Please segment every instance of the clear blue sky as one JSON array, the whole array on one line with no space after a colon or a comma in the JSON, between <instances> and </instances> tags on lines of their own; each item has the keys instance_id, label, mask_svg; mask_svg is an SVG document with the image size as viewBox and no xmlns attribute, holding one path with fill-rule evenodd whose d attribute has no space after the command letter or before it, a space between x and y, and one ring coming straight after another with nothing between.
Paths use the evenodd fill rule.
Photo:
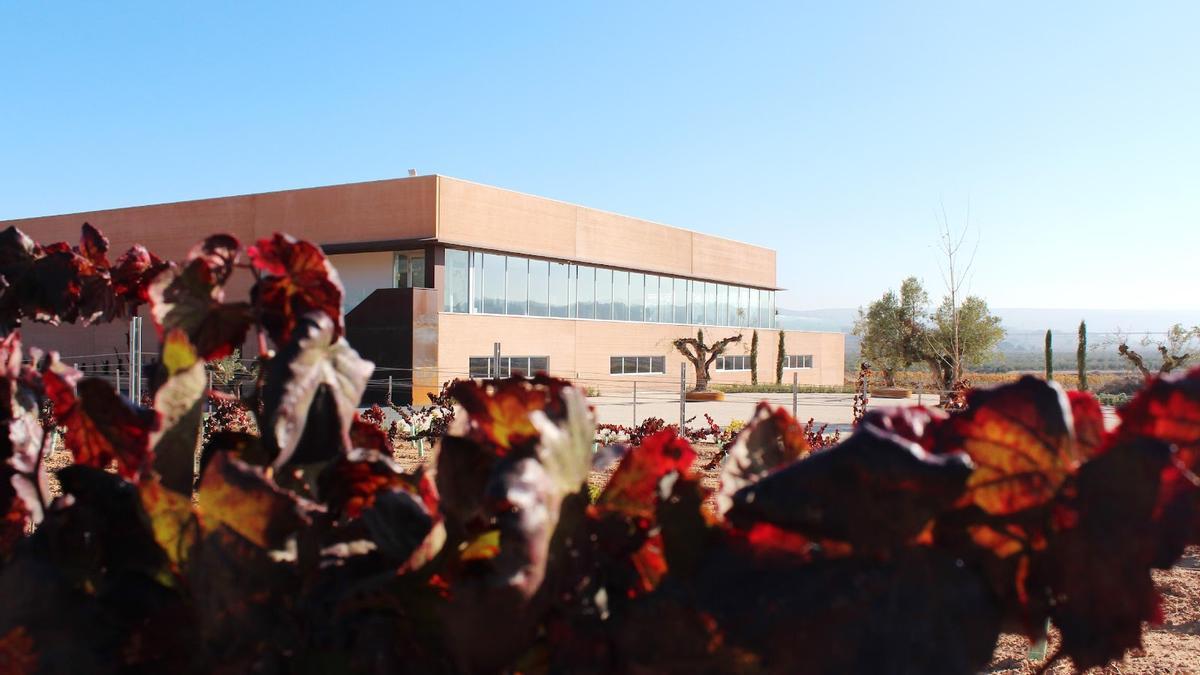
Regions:
<instances>
[{"instance_id":1,"label":"clear blue sky","mask_svg":"<svg viewBox=\"0 0 1200 675\"><path fill-rule=\"evenodd\" d=\"M409 168L461 177L767 245L779 250L779 283L791 289L779 304L795 309L862 305L910 273L940 286L933 248L941 203L956 227L969 220L979 246L971 288L998 307L1193 308L1200 306L1200 3L974 2L857 4L837 3L411 3L279 3L8 3L0 9L0 218L62 212L402 176Z\"/></svg>"}]
</instances>

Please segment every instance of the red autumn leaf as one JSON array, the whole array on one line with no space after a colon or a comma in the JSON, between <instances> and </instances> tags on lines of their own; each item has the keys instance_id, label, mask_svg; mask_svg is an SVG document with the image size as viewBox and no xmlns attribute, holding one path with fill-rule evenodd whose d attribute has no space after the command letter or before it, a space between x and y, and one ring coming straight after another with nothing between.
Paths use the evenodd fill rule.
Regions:
<instances>
[{"instance_id":1,"label":"red autumn leaf","mask_svg":"<svg viewBox=\"0 0 1200 675\"><path fill-rule=\"evenodd\" d=\"M773 409L763 401L758 406L748 425L737 436L729 448L727 457L721 473L719 490L716 499L718 514L724 514L732 504L732 497L739 490L759 480L767 474L800 458L811 450L806 440L804 428L782 408Z\"/></svg>"},{"instance_id":2,"label":"red autumn leaf","mask_svg":"<svg viewBox=\"0 0 1200 675\"><path fill-rule=\"evenodd\" d=\"M499 381L491 381L482 385L470 380L454 382L449 391L450 396L461 404L468 416L467 436L497 456L505 456L515 448L535 442L539 435L530 417L532 411L545 411L551 399L557 399L557 388L544 382L517 377Z\"/></svg>"},{"instance_id":3,"label":"red autumn leaf","mask_svg":"<svg viewBox=\"0 0 1200 675\"><path fill-rule=\"evenodd\" d=\"M1120 440L1140 436L1153 438L1173 445L1175 449L1171 463L1163 470L1162 483L1154 516L1155 527L1162 530L1163 543L1160 564L1175 559L1184 544L1200 542L1200 481L1196 478L1200 470L1200 367L1186 372L1157 377L1118 412L1122 422L1116 434ZM1189 525L1192 532L1185 532Z\"/></svg>"},{"instance_id":4,"label":"red autumn leaf","mask_svg":"<svg viewBox=\"0 0 1200 675\"><path fill-rule=\"evenodd\" d=\"M812 453L735 493L725 518L737 529L747 530L761 521L803 534L815 540L836 540L850 544L857 551L883 551L911 543L927 528L931 520L949 509L962 495L972 467L962 453L932 454L910 441L863 423L849 439L832 448Z\"/></svg>"},{"instance_id":5,"label":"red autumn leaf","mask_svg":"<svg viewBox=\"0 0 1200 675\"><path fill-rule=\"evenodd\" d=\"M326 469L320 479L320 491L323 501L329 505L333 513L342 514L351 519L360 517L364 510L373 507L378 492L396 489L405 489L412 487L404 475L388 455L369 449L357 448L341 456Z\"/></svg>"},{"instance_id":6,"label":"red autumn leaf","mask_svg":"<svg viewBox=\"0 0 1200 675\"><path fill-rule=\"evenodd\" d=\"M76 463L103 469L115 458L121 475L131 479L137 477L151 460L150 435L157 425L157 413L135 406L116 393L107 381L90 378L82 379L82 373L61 363L55 354L42 372L47 394L54 405L55 415L59 423L66 428L65 445L72 453Z\"/></svg>"},{"instance_id":7,"label":"red autumn leaf","mask_svg":"<svg viewBox=\"0 0 1200 675\"><path fill-rule=\"evenodd\" d=\"M253 320L247 303L224 303L224 291L219 280L220 272L210 267L212 261L202 257L193 259L182 269L171 267L158 274L150 284L148 290L151 306L151 313L161 336L177 329L185 333L202 358L209 360L218 359L228 355L243 342Z\"/></svg>"},{"instance_id":8,"label":"red autumn leaf","mask_svg":"<svg viewBox=\"0 0 1200 675\"><path fill-rule=\"evenodd\" d=\"M351 447L373 450L387 456L391 456L394 451L391 441L381 427L363 420L363 415L356 414L350 429L350 435Z\"/></svg>"},{"instance_id":9,"label":"red autumn leaf","mask_svg":"<svg viewBox=\"0 0 1200 675\"><path fill-rule=\"evenodd\" d=\"M969 500L990 514L1003 515L1046 503L1053 497L1069 474L1077 468L1080 458L1073 430L1068 424L1069 402L1060 387L1026 375L1016 383L989 390L975 390L969 394L967 411L951 418L943 447L963 450L976 465L967 485Z\"/></svg>"},{"instance_id":10,"label":"red autumn leaf","mask_svg":"<svg viewBox=\"0 0 1200 675\"><path fill-rule=\"evenodd\" d=\"M240 251L240 243L236 237L228 234L215 234L208 237L191 248L187 257L188 262L198 260L212 273L215 284L220 286L225 284L233 271Z\"/></svg>"},{"instance_id":11,"label":"red autumn leaf","mask_svg":"<svg viewBox=\"0 0 1200 675\"><path fill-rule=\"evenodd\" d=\"M1178 448L1177 457L1184 465L1194 472L1200 471L1200 368L1194 368L1185 374L1181 373L1170 374L1156 378L1127 404L1117 412L1122 422L1119 431L1122 435L1135 434L1152 437L1174 445Z\"/></svg>"},{"instance_id":12,"label":"red autumn leaf","mask_svg":"<svg viewBox=\"0 0 1200 675\"><path fill-rule=\"evenodd\" d=\"M169 266L141 245L135 245L119 257L111 270L113 290L119 297L132 302L149 302L149 284L155 277Z\"/></svg>"},{"instance_id":13,"label":"red autumn leaf","mask_svg":"<svg viewBox=\"0 0 1200 675\"><path fill-rule=\"evenodd\" d=\"M1085 460L1094 456L1101 451L1107 440L1103 413L1097 399L1089 393L1078 391L1069 391L1068 395L1071 409L1077 447L1080 460Z\"/></svg>"},{"instance_id":14,"label":"red autumn leaf","mask_svg":"<svg viewBox=\"0 0 1200 675\"><path fill-rule=\"evenodd\" d=\"M318 247L309 242L297 240L289 235L276 233L271 239L262 239L248 249L248 253L255 269L262 275L251 291L253 301L260 314L261 322L274 342L280 346L291 338L300 317L315 311L323 312L333 321L335 337L342 335L341 306L343 290L336 271Z\"/></svg>"},{"instance_id":15,"label":"red autumn leaf","mask_svg":"<svg viewBox=\"0 0 1200 675\"><path fill-rule=\"evenodd\" d=\"M107 253L109 249L109 241L95 227L85 222L82 227L81 240L79 246L79 254L93 265L105 268L110 267L107 258Z\"/></svg>"},{"instance_id":16,"label":"red autumn leaf","mask_svg":"<svg viewBox=\"0 0 1200 675\"><path fill-rule=\"evenodd\" d=\"M682 476L688 475L696 454L687 441L677 436L673 430L657 433L645 439L640 446L632 448L621 461L595 504L601 510L614 511L633 517L650 519L654 517L658 496L659 481L670 472L677 472Z\"/></svg>"},{"instance_id":17,"label":"red autumn leaf","mask_svg":"<svg viewBox=\"0 0 1200 675\"><path fill-rule=\"evenodd\" d=\"M16 626L0 637L0 671L6 675L32 675L38 671L39 656L33 640L24 626Z\"/></svg>"}]
</instances>

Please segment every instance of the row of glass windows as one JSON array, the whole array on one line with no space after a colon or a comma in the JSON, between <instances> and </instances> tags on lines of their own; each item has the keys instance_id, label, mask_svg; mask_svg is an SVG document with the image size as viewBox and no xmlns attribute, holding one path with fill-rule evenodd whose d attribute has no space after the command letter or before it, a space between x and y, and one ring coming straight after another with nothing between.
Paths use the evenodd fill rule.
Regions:
<instances>
[{"instance_id":1,"label":"row of glass windows","mask_svg":"<svg viewBox=\"0 0 1200 675\"><path fill-rule=\"evenodd\" d=\"M499 374L494 376L494 357L469 357L469 374L471 378L481 379L497 377L503 378L515 375L522 375L526 376L548 371L548 356L501 356Z\"/></svg>"},{"instance_id":2,"label":"row of glass windows","mask_svg":"<svg viewBox=\"0 0 1200 675\"><path fill-rule=\"evenodd\" d=\"M813 355L785 355L785 360L784 367L788 369L798 369L813 368Z\"/></svg>"},{"instance_id":3,"label":"row of glass windows","mask_svg":"<svg viewBox=\"0 0 1200 675\"><path fill-rule=\"evenodd\" d=\"M451 249L447 249L445 259L444 312L478 313L609 320L769 328L774 326L774 292L768 290L515 256Z\"/></svg>"},{"instance_id":4,"label":"row of glass windows","mask_svg":"<svg viewBox=\"0 0 1200 675\"><path fill-rule=\"evenodd\" d=\"M750 357L743 355L728 355L724 356L718 356L714 363L715 369L725 371L750 370ZM804 369L813 367L813 355L785 355L784 369Z\"/></svg>"},{"instance_id":5,"label":"row of glass windows","mask_svg":"<svg viewBox=\"0 0 1200 675\"><path fill-rule=\"evenodd\" d=\"M610 360L610 374L616 375L631 374L665 374L665 357L661 356L612 356Z\"/></svg>"}]
</instances>

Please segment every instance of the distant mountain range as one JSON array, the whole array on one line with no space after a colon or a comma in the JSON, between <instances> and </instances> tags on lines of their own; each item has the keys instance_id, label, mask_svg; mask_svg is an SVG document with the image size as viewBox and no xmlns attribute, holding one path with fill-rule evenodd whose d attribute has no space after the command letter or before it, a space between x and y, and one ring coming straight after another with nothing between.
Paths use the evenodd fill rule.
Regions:
<instances>
[{"instance_id":1,"label":"distant mountain range","mask_svg":"<svg viewBox=\"0 0 1200 675\"><path fill-rule=\"evenodd\" d=\"M1114 337L1119 331L1136 339L1146 333L1162 333L1175 323L1191 326L1200 324L1200 310L1058 309L997 308L992 311L1000 316L1008 335L1000 347L1000 352L1039 350L1043 347L1045 330L1049 329L1053 332L1056 345L1073 345L1079 322L1082 318L1087 321L1090 341L1094 344ZM796 310L780 309L777 319L779 325L786 330L843 332L847 334L847 352L857 352L859 339L849 334L859 313L856 307L812 310Z\"/></svg>"}]
</instances>

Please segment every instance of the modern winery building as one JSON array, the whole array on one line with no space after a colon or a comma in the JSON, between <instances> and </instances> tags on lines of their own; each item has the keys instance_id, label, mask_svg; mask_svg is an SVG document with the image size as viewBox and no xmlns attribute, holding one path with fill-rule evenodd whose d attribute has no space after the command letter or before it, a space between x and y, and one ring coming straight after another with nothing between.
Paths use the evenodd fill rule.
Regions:
<instances>
[{"instance_id":1,"label":"modern winery building","mask_svg":"<svg viewBox=\"0 0 1200 675\"><path fill-rule=\"evenodd\" d=\"M345 285L347 339L378 367L376 378L390 375L418 400L453 377L487 377L493 370L494 343L501 343L500 374L539 371L585 381L638 381L677 386L682 358L671 341L703 329L708 340L740 333L745 337L712 370L715 382L750 382L750 334L759 333L758 379L774 381L778 341L776 321L776 256L773 250L661 224L443 176L431 175L388 180L14 220L0 226L16 225L41 242L76 239L85 220L102 229L117 251L138 242L163 257L182 258L194 243L210 232L230 232L246 244L280 230L322 245ZM842 384L844 368L843 336L839 333L786 331L785 381L797 372L800 384ZM28 342L63 352L66 360L125 351L127 324L82 328L25 327ZM245 294L253 280L246 272L230 285L231 295ZM149 353L157 344L148 320L143 344Z\"/></svg>"}]
</instances>

